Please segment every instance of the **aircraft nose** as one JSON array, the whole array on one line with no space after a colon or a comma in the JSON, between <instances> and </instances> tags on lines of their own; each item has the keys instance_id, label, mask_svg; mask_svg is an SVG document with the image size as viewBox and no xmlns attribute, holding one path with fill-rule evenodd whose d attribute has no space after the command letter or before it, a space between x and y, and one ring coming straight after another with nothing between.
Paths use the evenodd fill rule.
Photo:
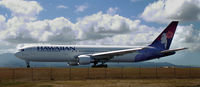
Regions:
<instances>
[{"instance_id":1,"label":"aircraft nose","mask_svg":"<svg viewBox=\"0 0 200 87\"><path fill-rule=\"evenodd\" d=\"M14 55L19 58L20 56L20 52L16 52Z\"/></svg>"}]
</instances>

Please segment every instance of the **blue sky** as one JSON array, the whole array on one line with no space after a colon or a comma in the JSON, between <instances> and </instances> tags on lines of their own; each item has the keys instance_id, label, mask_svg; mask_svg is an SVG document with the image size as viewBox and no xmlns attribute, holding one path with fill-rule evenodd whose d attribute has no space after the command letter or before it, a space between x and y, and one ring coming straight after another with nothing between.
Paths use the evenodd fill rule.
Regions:
<instances>
[{"instance_id":1,"label":"blue sky","mask_svg":"<svg viewBox=\"0 0 200 87\"><path fill-rule=\"evenodd\" d=\"M190 49L186 51L178 52L176 55L157 60L156 61L164 62L168 62L176 64L196 65L200 65L199 63L200 59L198 59L200 50L200 27L199 23L200 19L200 1L198 0L131 0L14 0L0 0L0 53L14 52L19 45L20 44L62 44L105 45L131 45L135 46L147 45L151 43L157 36L172 20L176 20L180 21L171 48L176 48L187 47ZM187 58L192 57L189 59Z\"/></svg>"},{"instance_id":2,"label":"blue sky","mask_svg":"<svg viewBox=\"0 0 200 87\"><path fill-rule=\"evenodd\" d=\"M149 0L147 1L143 0L134 2L127 0L128 1L114 0L82 0L78 1L74 0L58 0L54 1L50 0L39 0L37 1L41 3L40 4L46 9L40 14L39 15L39 19L54 19L52 18L63 16L67 18L70 18L71 21L76 22L76 18L81 17L82 17L96 13L100 11L106 13L107 9L111 7L120 7L118 12L117 13L122 16L130 18L136 18L131 16L136 16L140 14L138 13L142 13L145 7L143 7L147 5L151 2L153 2L153 0ZM78 5L86 5L89 7L83 12L79 13L75 12L75 6ZM63 5L67 7L62 9L56 7L60 5ZM48 4L46 3L49 2ZM131 8L133 9L130 9Z\"/></svg>"}]
</instances>

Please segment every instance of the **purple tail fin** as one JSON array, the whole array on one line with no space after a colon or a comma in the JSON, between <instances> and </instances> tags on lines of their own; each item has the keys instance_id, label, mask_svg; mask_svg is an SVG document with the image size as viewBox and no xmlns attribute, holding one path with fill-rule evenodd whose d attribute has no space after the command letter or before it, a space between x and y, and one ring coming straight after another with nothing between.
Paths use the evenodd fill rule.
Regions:
<instances>
[{"instance_id":1,"label":"purple tail fin","mask_svg":"<svg viewBox=\"0 0 200 87\"><path fill-rule=\"evenodd\" d=\"M175 32L176 30L177 24L178 26L178 21L172 21L162 33L156 38L150 46L155 47L162 50L165 50L169 49L170 46Z\"/></svg>"}]
</instances>

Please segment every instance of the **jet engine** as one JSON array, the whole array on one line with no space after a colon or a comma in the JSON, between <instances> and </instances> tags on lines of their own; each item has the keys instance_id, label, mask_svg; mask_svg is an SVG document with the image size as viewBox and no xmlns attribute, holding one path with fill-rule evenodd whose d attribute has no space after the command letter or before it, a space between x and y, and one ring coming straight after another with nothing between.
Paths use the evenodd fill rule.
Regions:
<instances>
[{"instance_id":1,"label":"jet engine","mask_svg":"<svg viewBox=\"0 0 200 87\"><path fill-rule=\"evenodd\" d=\"M79 56L78 57L80 66L81 65L83 65L90 64L91 60L91 57L86 55L81 55Z\"/></svg>"}]
</instances>

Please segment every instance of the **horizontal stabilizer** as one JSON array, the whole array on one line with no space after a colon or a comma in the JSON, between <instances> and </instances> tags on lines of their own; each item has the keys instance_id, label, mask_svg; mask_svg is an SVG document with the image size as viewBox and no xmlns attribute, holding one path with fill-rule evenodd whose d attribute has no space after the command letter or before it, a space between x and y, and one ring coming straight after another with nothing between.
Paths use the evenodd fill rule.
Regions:
<instances>
[{"instance_id":1,"label":"horizontal stabilizer","mask_svg":"<svg viewBox=\"0 0 200 87\"><path fill-rule=\"evenodd\" d=\"M177 48L179 49L174 49L161 51L161 53L168 53L178 51L187 49L189 48Z\"/></svg>"}]
</instances>

